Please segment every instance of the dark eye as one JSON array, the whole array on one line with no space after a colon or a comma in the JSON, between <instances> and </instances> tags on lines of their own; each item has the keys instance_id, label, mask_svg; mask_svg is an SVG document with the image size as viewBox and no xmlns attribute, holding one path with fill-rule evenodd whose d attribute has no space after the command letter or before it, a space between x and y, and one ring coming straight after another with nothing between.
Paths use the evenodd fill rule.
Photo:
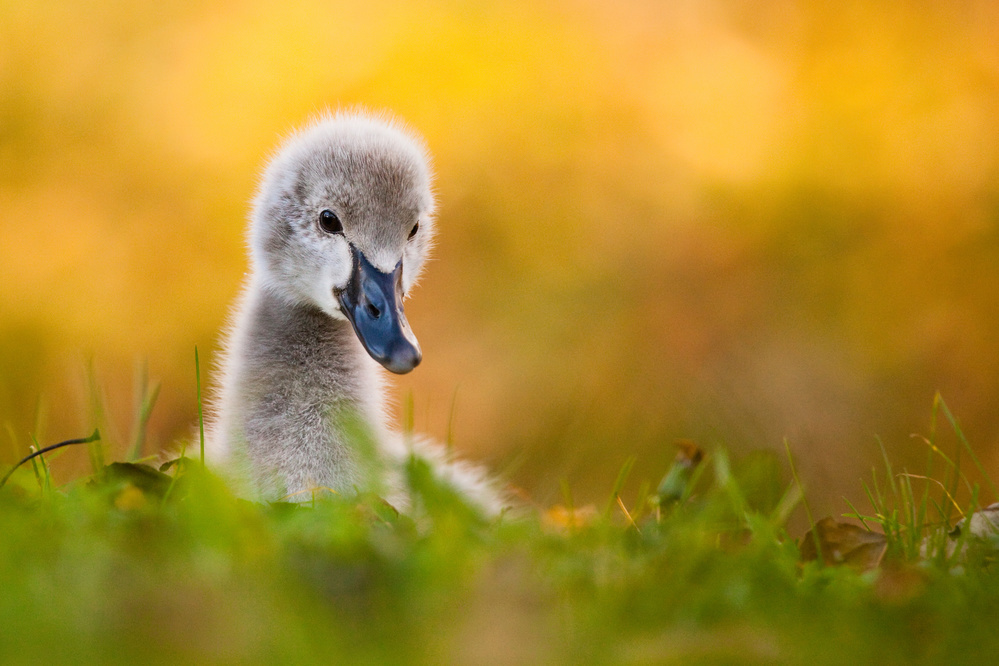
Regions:
<instances>
[{"instance_id":1,"label":"dark eye","mask_svg":"<svg viewBox=\"0 0 999 666\"><path fill-rule=\"evenodd\" d=\"M408 237L409 239L413 239L419 230L419 222L417 222L412 228L410 232Z\"/></svg>"},{"instance_id":2,"label":"dark eye","mask_svg":"<svg viewBox=\"0 0 999 666\"><path fill-rule=\"evenodd\" d=\"M343 231L343 227L341 222L335 213L327 209L322 211L319 217L319 225L324 232L331 234L342 233Z\"/></svg>"}]
</instances>

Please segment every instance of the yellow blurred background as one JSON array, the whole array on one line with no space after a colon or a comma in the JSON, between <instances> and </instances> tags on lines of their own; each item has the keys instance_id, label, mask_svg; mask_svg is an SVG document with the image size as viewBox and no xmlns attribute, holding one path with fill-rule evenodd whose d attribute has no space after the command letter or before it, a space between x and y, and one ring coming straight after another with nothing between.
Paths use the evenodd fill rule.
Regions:
<instances>
[{"instance_id":1,"label":"yellow blurred background","mask_svg":"<svg viewBox=\"0 0 999 666\"><path fill-rule=\"evenodd\" d=\"M25 455L33 432L45 443L89 433L96 417L87 387L89 366L107 405L112 455L122 456L130 442L137 366L162 383L146 452L188 435L196 421L193 346L210 359L246 268L242 230L260 166L283 135L323 109L357 105L392 111L424 135L436 160L441 234L437 255L407 310L426 357L418 371L395 382L398 396L412 395L417 428L443 439L453 430L458 450L504 471L542 502L557 501L561 478L583 499L605 498L623 460L637 455L636 479L659 480L680 437L742 453L757 449L782 452L786 437L820 510L843 510L840 496L862 499L860 480L879 459L878 436L898 463L921 472L927 449L912 433L928 434L933 394L941 390L990 472L999 477L999 9L994 2L646 1L215 2L4 0L0 7L0 425L0 464ZM55 462L57 481L86 469L86 452L73 450Z\"/></svg>"}]
</instances>

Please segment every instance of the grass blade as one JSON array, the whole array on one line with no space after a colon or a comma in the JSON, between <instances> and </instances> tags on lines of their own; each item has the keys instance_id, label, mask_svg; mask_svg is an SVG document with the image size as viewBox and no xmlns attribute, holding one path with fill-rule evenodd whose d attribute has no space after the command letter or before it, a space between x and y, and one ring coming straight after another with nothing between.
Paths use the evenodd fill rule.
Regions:
<instances>
[{"instance_id":1,"label":"grass blade","mask_svg":"<svg viewBox=\"0 0 999 666\"><path fill-rule=\"evenodd\" d=\"M957 420L953 415L944 401L941 396L939 403L944 414L954 431L962 447L971 458L976 467L986 483L995 500L999 500L999 489L989 476L979 459L975 454Z\"/></svg>"},{"instance_id":2,"label":"grass blade","mask_svg":"<svg viewBox=\"0 0 999 666\"><path fill-rule=\"evenodd\" d=\"M817 561L823 562L823 552L820 540L815 529L815 522L809 505L805 496L804 489L797 471L789 445L789 442L785 437L784 442L785 450L787 455L794 484L797 486L809 525L809 530L813 536L818 557Z\"/></svg>"},{"instance_id":3,"label":"grass blade","mask_svg":"<svg viewBox=\"0 0 999 666\"><path fill-rule=\"evenodd\" d=\"M452 395L449 412L445 442L446 449L450 455L453 451L455 436L454 425L456 413L456 405L459 386L456 386Z\"/></svg>"},{"instance_id":4,"label":"grass blade","mask_svg":"<svg viewBox=\"0 0 999 666\"><path fill-rule=\"evenodd\" d=\"M613 487L612 493L604 512L605 518L609 516L617 502L621 490L636 460L635 456L630 456L625 461L620 469Z\"/></svg>"},{"instance_id":5,"label":"grass blade","mask_svg":"<svg viewBox=\"0 0 999 666\"><path fill-rule=\"evenodd\" d=\"M133 442L127 457L128 460L135 461L140 458L147 438L148 423L160 392L161 384L157 381L150 390L148 380L146 364L142 363L137 371L135 388L136 406L135 410L136 414L133 433Z\"/></svg>"},{"instance_id":6,"label":"grass blade","mask_svg":"<svg viewBox=\"0 0 999 666\"><path fill-rule=\"evenodd\" d=\"M871 532L871 529L867 522L865 518L850 501L849 499L844 497L843 499L849 507L853 513L847 514L843 514L847 517L851 517L856 519L860 521L865 529Z\"/></svg>"},{"instance_id":7,"label":"grass blade","mask_svg":"<svg viewBox=\"0 0 999 666\"><path fill-rule=\"evenodd\" d=\"M95 429L89 437L64 441L35 451L18 462L0 481L0 489L4 486L17 468L29 461L33 461L34 458L48 452L66 446L80 444L88 444L100 440L101 436L99 430Z\"/></svg>"}]
</instances>

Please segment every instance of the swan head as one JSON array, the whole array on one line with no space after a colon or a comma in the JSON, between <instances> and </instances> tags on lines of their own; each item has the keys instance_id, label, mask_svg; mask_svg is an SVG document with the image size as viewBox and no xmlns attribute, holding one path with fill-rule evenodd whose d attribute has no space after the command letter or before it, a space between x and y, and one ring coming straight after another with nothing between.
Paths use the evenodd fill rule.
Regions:
<instances>
[{"instance_id":1,"label":"swan head","mask_svg":"<svg viewBox=\"0 0 999 666\"><path fill-rule=\"evenodd\" d=\"M391 122L357 114L341 114L322 118L288 138L267 166L253 208L250 241L253 267L263 286L290 303L312 305L334 318L348 320L368 354L395 374L410 372L423 357L403 310L403 299L416 282L429 251L434 231L432 178L426 153L420 141Z\"/></svg>"}]
</instances>

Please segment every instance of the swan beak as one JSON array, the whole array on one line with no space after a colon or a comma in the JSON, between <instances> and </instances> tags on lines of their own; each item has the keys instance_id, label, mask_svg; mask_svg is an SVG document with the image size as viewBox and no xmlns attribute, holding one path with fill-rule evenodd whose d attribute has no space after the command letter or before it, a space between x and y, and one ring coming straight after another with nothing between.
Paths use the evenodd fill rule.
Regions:
<instances>
[{"instance_id":1,"label":"swan beak","mask_svg":"<svg viewBox=\"0 0 999 666\"><path fill-rule=\"evenodd\" d=\"M353 248L353 271L347 286L336 294L341 310L351 323L358 338L368 353L388 370L397 374L405 374L414 369L422 360L422 352L405 316L402 299L402 260L391 273L384 273L375 268L359 250Z\"/></svg>"}]
</instances>

